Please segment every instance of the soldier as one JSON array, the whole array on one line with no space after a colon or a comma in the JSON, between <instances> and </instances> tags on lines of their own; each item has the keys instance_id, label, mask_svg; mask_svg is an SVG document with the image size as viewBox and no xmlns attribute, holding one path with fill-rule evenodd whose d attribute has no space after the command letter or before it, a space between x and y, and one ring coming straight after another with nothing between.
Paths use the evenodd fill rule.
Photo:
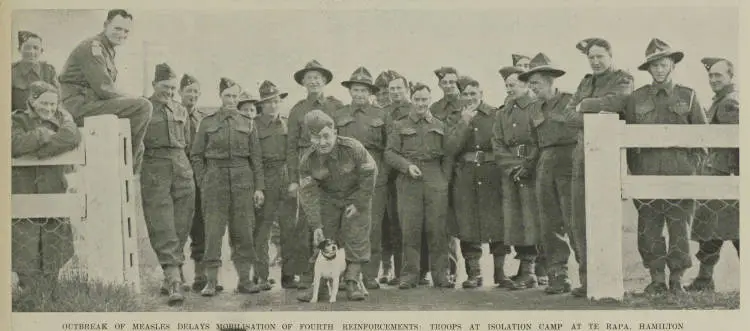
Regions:
<instances>
[{"instance_id":1,"label":"soldier","mask_svg":"<svg viewBox=\"0 0 750 331\"><path fill-rule=\"evenodd\" d=\"M573 167L571 189L571 215L570 226L568 234L579 265L579 276L581 286L571 291L573 295L579 297L587 297L586 284L587 267L586 250L586 232L584 158L583 127L583 112L589 113L608 112L621 112L624 106L622 102L633 90L633 77L627 72L614 67L612 56L612 49L609 42L600 38L587 38L576 45L577 49L587 56L592 72L584 76L572 98L566 107L565 111L567 124L578 131L576 147L573 152Z\"/></svg>"},{"instance_id":2,"label":"soldier","mask_svg":"<svg viewBox=\"0 0 750 331\"><path fill-rule=\"evenodd\" d=\"M325 96L323 89L333 78L332 72L324 67L317 60L312 60L303 68L294 73L294 78L297 83L305 87L307 91L307 98L299 101L292 108L289 113L286 157L290 180L288 191L289 195L296 198L297 194L299 173L299 160L302 152L310 146L310 135L305 130L303 121L305 114L314 109L319 109L332 116L339 108L343 107L343 102L332 96ZM304 245L299 252L289 252L288 257L295 259L289 264L295 266L293 273L300 275L299 289L305 289L312 285L312 264L307 260L312 251L309 228L304 213L300 213L297 222L297 232L302 236L297 240Z\"/></svg>"},{"instance_id":3,"label":"soldier","mask_svg":"<svg viewBox=\"0 0 750 331\"><path fill-rule=\"evenodd\" d=\"M71 114L78 125L82 125L84 117L108 114L113 114L121 118L129 118L131 127L134 174L139 175L144 149L143 141L152 113L152 104L145 98L128 96L116 89L117 69L115 65L115 48L125 42L131 29L133 16L125 10L119 9L109 10L102 33L79 43L67 59L59 78L61 86L61 98L63 105Z\"/></svg>"},{"instance_id":4,"label":"soldier","mask_svg":"<svg viewBox=\"0 0 750 331\"><path fill-rule=\"evenodd\" d=\"M372 78L368 70L363 67L359 67L352 74L350 79L340 83L349 90L352 100L351 104L344 107L337 111L334 118L339 135L356 139L364 146L377 164L378 172L372 197L371 216L370 249L370 260L363 268L363 284L368 289L380 289L377 278L380 267L382 247L381 245L383 220L385 216L388 197L387 185L388 173L385 167L384 154L387 135L385 127L385 113L383 109L374 106L369 103L369 99L372 94L378 93L379 88L372 84Z\"/></svg>"},{"instance_id":5,"label":"soldier","mask_svg":"<svg viewBox=\"0 0 750 331\"><path fill-rule=\"evenodd\" d=\"M521 69L524 71L529 70L529 69L531 58L528 56L520 54L512 54L512 62L514 67Z\"/></svg>"},{"instance_id":6,"label":"soldier","mask_svg":"<svg viewBox=\"0 0 750 331\"><path fill-rule=\"evenodd\" d=\"M502 206L497 202L501 201L501 183L502 171L496 164L491 142L493 122L497 109L486 104L483 99L483 92L478 81L466 76L458 78L458 85L465 105L460 111L461 119L455 126L448 141L459 151L456 160L453 195L457 224L456 235L460 241L461 251L465 261L467 280L462 283L462 288L474 288L483 286L479 261L482 254L482 242L489 242L495 268L495 282L507 286L509 281L504 272L504 263L508 248L504 243Z\"/></svg>"},{"instance_id":7,"label":"soldier","mask_svg":"<svg viewBox=\"0 0 750 331\"><path fill-rule=\"evenodd\" d=\"M230 79L222 78L220 84L221 109L201 120L191 151L191 159L203 199L202 204L205 223L205 249L203 262L205 266L207 284L200 293L204 296L215 296L218 271L222 264L221 252L224 233L229 229L231 257L238 275L238 293L257 293L260 289L251 282L250 271L255 261L253 234L255 213L253 207L259 208L263 203L264 177L260 146L257 130L251 118L239 112L236 107L241 88Z\"/></svg>"},{"instance_id":8,"label":"soldier","mask_svg":"<svg viewBox=\"0 0 750 331\"><path fill-rule=\"evenodd\" d=\"M178 84L176 74L165 62L156 66L153 84L154 92L149 99L153 106L153 114L144 139L143 175L141 183L143 210L151 245L164 272L164 279L161 290L162 294L169 294L169 304L181 303L184 299L183 288L184 279L182 268L184 261L183 249L187 241L194 212L195 200L195 186L192 169L186 151L191 133L186 109L173 100Z\"/></svg>"},{"instance_id":9,"label":"soldier","mask_svg":"<svg viewBox=\"0 0 750 331\"><path fill-rule=\"evenodd\" d=\"M255 118L257 115L257 111L256 107L258 100L258 98L254 96L248 91L242 91L238 98L237 107L240 112L246 115L251 118Z\"/></svg>"},{"instance_id":10,"label":"soldier","mask_svg":"<svg viewBox=\"0 0 750 331\"><path fill-rule=\"evenodd\" d=\"M498 112L493 128L492 144L497 164L503 170L502 185L502 205L504 221L504 242L509 245L513 244L521 264L519 274L512 284L508 284L510 289L521 289L537 287L538 282L534 267L540 242L540 228L535 191L535 166L539 154L535 130L531 121L531 106L535 101L526 84L520 81L517 77L523 70L513 67L504 67L499 71L505 81L509 96L502 111Z\"/></svg>"},{"instance_id":11,"label":"soldier","mask_svg":"<svg viewBox=\"0 0 750 331\"><path fill-rule=\"evenodd\" d=\"M58 90L52 85L41 80L28 85L28 96L25 107L14 111L12 115L11 158L29 156L41 159L49 158L75 149L80 142L81 136L71 116L62 108L58 106ZM72 231L69 223L53 219L41 218L12 223L12 269L18 274L21 290L30 287L39 276L47 278L57 279L59 269L74 255ZM66 166L39 166L35 167L12 167L12 194L58 194L67 192L67 184L64 173L68 170Z\"/></svg>"},{"instance_id":12,"label":"soldier","mask_svg":"<svg viewBox=\"0 0 750 331\"><path fill-rule=\"evenodd\" d=\"M387 185L387 191L386 213L382 223L381 239L382 251L381 257L382 269L382 274L379 280L379 284L387 284L393 271L393 259L398 257L402 252L396 251L397 247L397 240L392 233L394 230L394 221L391 220L395 212L395 197L389 193L393 193L392 186ZM390 93L388 89L388 84L393 71L387 70L379 74L374 83L378 90L376 94L376 102L375 106L384 110L385 116L385 109L391 104ZM388 173L380 172L379 177L390 177Z\"/></svg>"},{"instance_id":13,"label":"soldier","mask_svg":"<svg viewBox=\"0 0 750 331\"><path fill-rule=\"evenodd\" d=\"M645 289L647 295L659 295L668 292L679 294L685 291L681 282L684 272L693 265L689 253L689 226L692 216L695 202L691 199L670 200L657 199L648 201L634 200L638 213L638 247L645 267L649 270L652 281ZM633 124L706 124L706 118L693 89L673 83L672 74L676 64L680 62L684 56L682 52L674 50L662 40L653 38L647 47L645 61L637 69L651 73L653 82L634 91L627 100L627 105L624 112L626 123ZM664 149L641 148L629 155L628 164L632 175L678 175L687 176L694 175L703 157L701 149L676 148ZM669 246L663 236L665 222L669 236ZM666 282L665 266L669 266L669 289Z\"/></svg>"},{"instance_id":14,"label":"soldier","mask_svg":"<svg viewBox=\"0 0 750 331\"><path fill-rule=\"evenodd\" d=\"M388 79L392 74L392 70L387 70L380 73L375 80L374 85L378 88L378 92L376 94L376 106L380 108L385 108L390 105L391 101L390 98L390 94L388 90Z\"/></svg>"},{"instance_id":15,"label":"soldier","mask_svg":"<svg viewBox=\"0 0 750 331\"><path fill-rule=\"evenodd\" d=\"M25 109L28 98L29 88L32 83L38 81L44 81L54 86L58 85L56 70L52 65L40 60L44 50L42 43L42 39L38 34L28 31L18 31L18 50L21 55L21 60L12 64L11 70L12 90L11 100L12 102L12 110Z\"/></svg>"},{"instance_id":16,"label":"soldier","mask_svg":"<svg viewBox=\"0 0 750 331\"><path fill-rule=\"evenodd\" d=\"M703 202L702 206L698 208L692 227L691 239L698 241L699 249L696 256L700 262L700 268L697 278L685 288L689 291L714 291L713 270L720 257L720 252L724 241L731 241L737 251L738 257L740 252L739 237L739 200L710 200ZM707 113L708 123L713 124L739 124L739 92L734 83L734 66L731 61L721 58L702 58L702 62L709 74L709 81L712 89L715 94L712 104ZM727 176L739 176L739 148L716 148L711 151L709 168L704 171L706 175Z\"/></svg>"},{"instance_id":17,"label":"soldier","mask_svg":"<svg viewBox=\"0 0 750 331\"><path fill-rule=\"evenodd\" d=\"M287 97L288 93L280 91L274 83L266 80L259 87L259 99L257 103L260 114L254 119L258 134L262 153L264 172L264 179L266 183L265 201L261 209L256 212L257 218L254 240L257 257L255 268L255 283L259 285L261 290L270 290L269 267L268 243L273 224L278 220L280 228L280 244L282 249L289 252L294 252L294 219L295 201L286 194L289 180L286 165L287 117L279 113L281 101ZM283 260L281 266L281 287L286 288L296 288L295 276L288 264L289 258L288 254Z\"/></svg>"},{"instance_id":18,"label":"soldier","mask_svg":"<svg viewBox=\"0 0 750 331\"><path fill-rule=\"evenodd\" d=\"M394 122L387 141L386 162L399 172L396 182L399 215L401 224L403 249L403 268L401 272L399 289L409 289L415 287L418 282L422 236L422 231L426 232L431 273L434 286L438 288L450 288L454 285L447 279L448 259L448 246L446 230L446 220L448 193L448 178L451 164L445 160L452 158L451 151L446 151L445 124L431 114L428 108L430 101L430 88L418 82L411 90L414 106L410 108L407 116Z\"/></svg>"},{"instance_id":19,"label":"soldier","mask_svg":"<svg viewBox=\"0 0 750 331\"><path fill-rule=\"evenodd\" d=\"M310 215L309 222L314 234L313 245L317 246L324 238L332 238L341 243L346 253L346 269L344 273L345 286L348 299L352 301L360 301L366 298L357 284L364 265L370 260L371 203L378 170L378 165L362 144L353 138L338 136L335 132L333 119L321 110L312 110L305 115L304 121L306 130L311 136L312 146L301 162L301 189L313 190L319 194L315 200L319 200L320 212L318 218ZM299 301L309 302L313 294L312 289L298 296Z\"/></svg>"},{"instance_id":20,"label":"soldier","mask_svg":"<svg viewBox=\"0 0 750 331\"><path fill-rule=\"evenodd\" d=\"M572 159L573 151L576 145L577 134L576 130L566 125L564 112L573 95L557 90L554 86L555 79L564 75L565 71L555 66L545 54L539 53L530 62L530 69L518 76L521 81L528 83L537 100L532 107L532 124L536 130L540 153L536 171L536 191L542 232L541 236L547 265L546 271L550 278L549 285L544 291L549 294L557 294L571 292L571 286L568 276L568 261L570 254L570 249L564 239L569 228L571 201Z\"/></svg>"}]
</instances>

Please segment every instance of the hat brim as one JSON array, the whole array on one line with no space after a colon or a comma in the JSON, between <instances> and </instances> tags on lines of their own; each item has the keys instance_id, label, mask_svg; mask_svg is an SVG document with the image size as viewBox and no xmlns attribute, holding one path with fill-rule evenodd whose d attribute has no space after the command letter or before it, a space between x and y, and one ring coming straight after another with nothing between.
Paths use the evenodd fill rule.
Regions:
<instances>
[{"instance_id":1,"label":"hat brim","mask_svg":"<svg viewBox=\"0 0 750 331\"><path fill-rule=\"evenodd\" d=\"M326 79L326 85L330 83L332 80L333 76L332 72L327 69L323 68L304 68L294 73L294 77L295 81L300 85L303 85L302 80L305 74L310 71L317 71L321 73Z\"/></svg>"},{"instance_id":2,"label":"hat brim","mask_svg":"<svg viewBox=\"0 0 750 331\"><path fill-rule=\"evenodd\" d=\"M650 55L637 69L643 71L648 71L650 64L655 61L659 60L663 58L668 57L672 58L675 64L679 63L684 57L684 53L680 51L671 51L667 52L663 52Z\"/></svg>"},{"instance_id":3,"label":"hat brim","mask_svg":"<svg viewBox=\"0 0 750 331\"><path fill-rule=\"evenodd\" d=\"M519 75L524 72L526 72L524 70L513 66L508 66L502 68L498 70L498 73L502 76L504 80L508 77L513 74L519 74Z\"/></svg>"},{"instance_id":4,"label":"hat brim","mask_svg":"<svg viewBox=\"0 0 750 331\"><path fill-rule=\"evenodd\" d=\"M350 89L352 85L358 84L361 85L368 87L373 94L377 93L380 89L380 87L376 86L376 85L364 82L356 81L345 81L341 83L342 86L348 89Z\"/></svg>"},{"instance_id":5,"label":"hat brim","mask_svg":"<svg viewBox=\"0 0 750 331\"><path fill-rule=\"evenodd\" d=\"M238 109L243 105L247 103L257 104L260 101L256 99L245 99L237 102L237 107Z\"/></svg>"},{"instance_id":6,"label":"hat brim","mask_svg":"<svg viewBox=\"0 0 750 331\"><path fill-rule=\"evenodd\" d=\"M287 91L282 93L275 93L272 95L268 96L264 98L260 98L256 103L261 103L265 101L269 100L277 96L281 99L285 99L288 95Z\"/></svg>"},{"instance_id":7,"label":"hat brim","mask_svg":"<svg viewBox=\"0 0 750 331\"><path fill-rule=\"evenodd\" d=\"M533 74L540 73L544 73L549 75L555 78L565 75L566 71L553 67L545 66L541 66L529 70L519 74L519 80L526 82Z\"/></svg>"}]
</instances>

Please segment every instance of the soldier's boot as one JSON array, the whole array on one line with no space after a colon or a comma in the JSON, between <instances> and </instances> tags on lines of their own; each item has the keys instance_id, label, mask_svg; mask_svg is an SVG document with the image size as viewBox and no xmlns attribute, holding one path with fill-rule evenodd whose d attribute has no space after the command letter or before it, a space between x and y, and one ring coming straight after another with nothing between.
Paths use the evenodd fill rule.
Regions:
<instances>
[{"instance_id":1,"label":"soldier's boot","mask_svg":"<svg viewBox=\"0 0 750 331\"><path fill-rule=\"evenodd\" d=\"M694 279L692 283L685 287L685 290L692 292L715 292L715 286L713 278L713 274L714 266L703 263L701 263L699 269L698 276Z\"/></svg>"},{"instance_id":2,"label":"soldier's boot","mask_svg":"<svg viewBox=\"0 0 750 331\"><path fill-rule=\"evenodd\" d=\"M166 279L169 285L167 289L168 291L168 304L173 305L182 303L184 300L184 295L181 284L180 272L179 267L175 266L169 266L165 269Z\"/></svg>"},{"instance_id":3,"label":"soldier's boot","mask_svg":"<svg viewBox=\"0 0 750 331\"><path fill-rule=\"evenodd\" d=\"M568 277L567 272L561 271L554 271L549 273L549 284L545 289L545 293L550 295L561 294L571 292L572 286Z\"/></svg>"},{"instance_id":4,"label":"soldier's boot","mask_svg":"<svg viewBox=\"0 0 750 331\"><path fill-rule=\"evenodd\" d=\"M344 284L344 290L346 291L348 300L353 301L361 301L365 299L365 295L363 291L360 287L357 280L361 276L362 270L362 263L349 262L344 273L345 275L342 281Z\"/></svg>"},{"instance_id":5,"label":"soldier's boot","mask_svg":"<svg viewBox=\"0 0 750 331\"><path fill-rule=\"evenodd\" d=\"M510 288L513 286L513 282L505 273L504 267L506 255L493 255L494 273L494 282L498 288Z\"/></svg>"},{"instance_id":6,"label":"soldier's boot","mask_svg":"<svg viewBox=\"0 0 750 331\"><path fill-rule=\"evenodd\" d=\"M347 295L347 299L350 301L361 301L365 299L365 295L364 294L357 284L357 282L353 280L348 280L346 281L345 282L345 287Z\"/></svg>"},{"instance_id":7,"label":"soldier's boot","mask_svg":"<svg viewBox=\"0 0 750 331\"><path fill-rule=\"evenodd\" d=\"M587 278L586 273L585 271L581 272L579 270L579 277L581 285L581 286L572 290L571 293L573 296L581 298L587 298Z\"/></svg>"},{"instance_id":8,"label":"soldier's boot","mask_svg":"<svg viewBox=\"0 0 750 331\"><path fill-rule=\"evenodd\" d=\"M367 277L363 277L363 283L364 287L368 290L375 290L380 289L380 285L375 279Z\"/></svg>"},{"instance_id":9,"label":"soldier's boot","mask_svg":"<svg viewBox=\"0 0 750 331\"><path fill-rule=\"evenodd\" d=\"M201 295L205 297L211 297L215 296L217 292L218 272L218 267L209 267L205 269L206 283L204 287L201 291Z\"/></svg>"},{"instance_id":10,"label":"soldier's boot","mask_svg":"<svg viewBox=\"0 0 750 331\"><path fill-rule=\"evenodd\" d=\"M644 290L644 294L651 296L660 296L666 294L668 291L668 287L666 283L665 274L664 268L650 268L649 271L650 272L652 281Z\"/></svg>"},{"instance_id":11,"label":"soldier's boot","mask_svg":"<svg viewBox=\"0 0 750 331\"><path fill-rule=\"evenodd\" d=\"M246 263L235 263L235 267L238 277L238 281L237 292L243 294L252 294L259 293L261 290L255 283L251 281L250 276L251 265Z\"/></svg>"},{"instance_id":12,"label":"soldier's boot","mask_svg":"<svg viewBox=\"0 0 750 331\"><path fill-rule=\"evenodd\" d=\"M293 289L297 288L297 282L294 275L282 275L281 278L281 287L285 289Z\"/></svg>"},{"instance_id":13,"label":"soldier's boot","mask_svg":"<svg viewBox=\"0 0 750 331\"><path fill-rule=\"evenodd\" d=\"M329 293L327 280L321 280L320 287L318 293L318 301L328 300L330 296ZM301 302L310 302L313 296L313 289L312 287L299 292L297 296L297 300Z\"/></svg>"},{"instance_id":14,"label":"soldier's boot","mask_svg":"<svg viewBox=\"0 0 750 331\"><path fill-rule=\"evenodd\" d=\"M545 286L549 284L549 277L547 268L546 264L546 259L542 258L538 258L535 262L535 268L534 272L536 276L537 280L539 286Z\"/></svg>"},{"instance_id":15,"label":"soldier's boot","mask_svg":"<svg viewBox=\"0 0 750 331\"><path fill-rule=\"evenodd\" d=\"M536 276L534 273L534 259L522 259L521 262L521 270L519 275L517 279L513 282L512 290L519 290L524 289L535 288L538 284Z\"/></svg>"},{"instance_id":16,"label":"soldier's boot","mask_svg":"<svg viewBox=\"0 0 750 331\"><path fill-rule=\"evenodd\" d=\"M379 283L382 284L387 284L392 271L392 263L390 259L382 261L382 266L383 270L382 275L379 279Z\"/></svg>"},{"instance_id":17,"label":"soldier's boot","mask_svg":"<svg viewBox=\"0 0 750 331\"><path fill-rule=\"evenodd\" d=\"M400 278L395 276L388 281L388 285L393 286L400 286L401 282Z\"/></svg>"},{"instance_id":18,"label":"soldier's boot","mask_svg":"<svg viewBox=\"0 0 750 331\"><path fill-rule=\"evenodd\" d=\"M467 279L462 283L462 287L467 289L471 289L483 286L482 285L482 280L481 276L479 260L473 257L465 259L465 266L467 275Z\"/></svg>"},{"instance_id":19,"label":"soldier's boot","mask_svg":"<svg viewBox=\"0 0 750 331\"><path fill-rule=\"evenodd\" d=\"M681 295L687 293L682 283L682 279L686 269L678 269L676 270L670 270L669 283L669 292L674 295Z\"/></svg>"}]
</instances>

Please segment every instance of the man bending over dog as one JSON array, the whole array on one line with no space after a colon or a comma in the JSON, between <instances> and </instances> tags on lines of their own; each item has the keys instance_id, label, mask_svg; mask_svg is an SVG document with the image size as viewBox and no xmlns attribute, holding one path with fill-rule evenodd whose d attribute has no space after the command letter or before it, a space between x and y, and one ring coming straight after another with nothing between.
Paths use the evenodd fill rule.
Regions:
<instances>
[{"instance_id":1,"label":"man bending over dog","mask_svg":"<svg viewBox=\"0 0 750 331\"><path fill-rule=\"evenodd\" d=\"M307 213L314 234L313 243L315 247L326 238L335 239L345 250L347 264L344 277L348 299L354 301L364 300L365 296L357 284L363 264L369 262L370 256L371 200L377 174L377 166L373 158L361 143L352 138L337 136L333 119L321 110L314 110L305 115L304 124L310 134L312 146L302 155L300 163L300 201L306 207L316 209L315 202L319 201L320 212ZM313 290L308 290L297 297L300 301L309 302L313 296Z\"/></svg>"}]
</instances>

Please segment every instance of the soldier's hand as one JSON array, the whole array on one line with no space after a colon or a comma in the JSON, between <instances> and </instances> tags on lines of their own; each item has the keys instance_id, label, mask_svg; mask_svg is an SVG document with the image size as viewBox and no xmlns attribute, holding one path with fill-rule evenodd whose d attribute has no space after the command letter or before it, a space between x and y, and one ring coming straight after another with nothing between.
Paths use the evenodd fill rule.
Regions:
<instances>
[{"instance_id":1,"label":"soldier's hand","mask_svg":"<svg viewBox=\"0 0 750 331\"><path fill-rule=\"evenodd\" d=\"M254 194L254 198L255 206L256 208L260 208L263 205L264 201L264 195L262 191L258 190L256 190Z\"/></svg>"},{"instance_id":2,"label":"soldier's hand","mask_svg":"<svg viewBox=\"0 0 750 331\"><path fill-rule=\"evenodd\" d=\"M295 198L297 197L297 193L299 186L299 184L297 183L291 183L288 188L288 193L290 197Z\"/></svg>"},{"instance_id":3,"label":"soldier's hand","mask_svg":"<svg viewBox=\"0 0 750 331\"><path fill-rule=\"evenodd\" d=\"M350 218L354 216L358 211L356 207L352 204L351 204L347 206L344 213L345 218Z\"/></svg>"},{"instance_id":4,"label":"soldier's hand","mask_svg":"<svg viewBox=\"0 0 750 331\"><path fill-rule=\"evenodd\" d=\"M462 110L461 114L462 120L466 122L467 123L471 121L476 114L477 110L476 106L472 105L466 105Z\"/></svg>"},{"instance_id":5,"label":"soldier's hand","mask_svg":"<svg viewBox=\"0 0 750 331\"><path fill-rule=\"evenodd\" d=\"M422 173L420 169L415 165L409 165L408 171L410 176L415 179L420 178L422 175Z\"/></svg>"},{"instance_id":6,"label":"soldier's hand","mask_svg":"<svg viewBox=\"0 0 750 331\"><path fill-rule=\"evenodd\" d=\"M45 137L50 137L56 134L56 132L52 129L47 126L40 126L39 129Z\"/></svg>"},{"instance_id":7,"label":"soldier's hand","mask_svg":"<svg viewBox=\"0 0 750 331\"><path fill-rule=\"evenodd\" d=\"M325 240L325 236L324 236L322 228L316 228L313 233L313 246L317 247L319 244Z\"/></svg>"}]
</instances>

